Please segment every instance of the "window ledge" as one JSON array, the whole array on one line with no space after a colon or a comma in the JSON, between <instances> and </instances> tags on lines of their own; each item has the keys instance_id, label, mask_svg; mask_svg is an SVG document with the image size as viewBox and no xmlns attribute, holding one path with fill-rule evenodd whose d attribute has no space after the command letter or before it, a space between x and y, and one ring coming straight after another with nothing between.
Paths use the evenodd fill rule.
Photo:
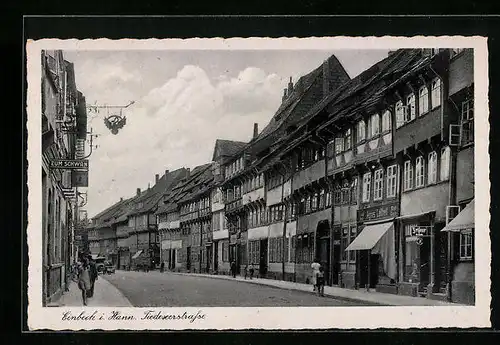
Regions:
<instances>
[{"instance_id":1,"label":"window ledge","mask_svg":"<svg viewBox=\"0 0 500 345\"><path fill-rule=\"evenodd\" d=\"M474 146L474 141L467 143L460 146L460 150L468 148Z\"/></svg>"}]
</instances>

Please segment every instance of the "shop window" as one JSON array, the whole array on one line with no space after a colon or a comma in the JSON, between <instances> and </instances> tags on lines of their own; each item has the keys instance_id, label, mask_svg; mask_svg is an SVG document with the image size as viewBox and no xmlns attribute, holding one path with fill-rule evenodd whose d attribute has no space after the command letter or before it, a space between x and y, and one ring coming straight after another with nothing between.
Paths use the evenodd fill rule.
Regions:
<instances>
[{"instance_id":1,"label":"shop window","mask_svg":"<svg viewBox=\"0 0 500 345\"><path fill-rule=\"evenodd\" d=\"M412 283L418 283L420 279L419 275L420 271L420 247L417 242L418 238L414 234L414 228L417 226L413 224L404 226L405 236L405 249L404 254L405 258L404 260L405 264L404 281Z\"/></svg>"},{"instance_id":2,"label":"shop window","mask_svg":"<svg viewBox=\"0 0 500 345\"><path fill-rule=\"evenodd\" d=\"M379 169L375 171L374 176L374 200L381 200L382 198L383 184L383 169Z\"/></svg>"},{"instance_id":3,"label":"shop window","mask_svg":"<svg viewBox=\"0 0 500 345\"><path fill-rule=\"evenodd\" d=\"M398 128L404 125L405 121L405 117L406 109L404 105L403 104L402 100L401 100L397 102L395 107L396 123L396 128Z\"/></svg>"},{"instance_id":4,"label":"shop window","mask_svg":"<svg viewBox=\"0 0 500 345\"><path fill-rule=\"evenodd\" d=\"M450 149L449 147L445 147L441 149L440 168L440 181L444 181L449 179L449 175L450 155Z\"/></svg>"},{"instance_id":5,"label":"shop window","mask_svg":"<svg viewBox=\"0 0 500 345\"><path fill-rule=\"evenodd\" d=\"M424 186L425 168L425 162L422 156L420 156L416 158L415 169L415 184L416 188Z\"/></svg>"},{"instance_id":6,"label":"shop window","mask_svg":"<svg viewBox=\"0 0 500 345\"><path fill-rule=\"evenodd\" d=\"M413 187L413 178L414 180L413 173L413 167L412 162L409 160L404 162L404 177L403 190L406 191L411 190Z\"/></svg>"},{"instance_id":7,"label":"shop window","mask_svg":"<svg viewBox=\"0 0 500 345\"><path fill-rule=\"evenodd\" d=\"M391 120L391 112L388 110L387 110L383 113L382 120L382 132L386 132L390 131L392 127Z\"/></svg>"},{"instance_id":8,"label":"shop window","mask_svg":"<svg viewBox=\"0 0 500 345\"><path fill-rule=\"evenodd\" d=\"M428 89L426 86L422 86L419 90L419 115L423 115L429 111L429 96Z\"/></svg>"},{"instance_id":9,"label":"shop window","mask_svg":"<svg viewBox=\"0 0 500 345\"><path fill-rule=\"evenodd\" d=\"M343 229L342 227L341 241L340 245L341 255L341 260L343 261L347 261L348 257L348 253L345 249L348 247L349 243L349 231L348 227L344 227Z\"/></svg>"},{"instance_id":10,"label":"shop window","mask_svg":"<svg viewBox=\"0 0 500 345\"><path fill-rule=\"evenodd\" d=\"M466 145L474 142L474 113L473 100L471 99L462 103L461 116L461 144Z\"/></svg>"},{"instance_id":11,"label":"shop window","mask_svg":"<svg viewBox=\"0 0 500 345\"><path fill-rule=\"evenodd\" d=\"M459 245L460 249L460 260L469 260L473 259L473 234L472 230L468 230L470 231L464 231L460 233L460 241Z\"/></svg>"},{"instance_id":12,"label":"shop window","mask_svg":"<svg viewBox=\"0 0 500 345\"><path fill-rule=\"evenodd\" d=\"M408 95L406 100L407 102L407 109L406 113L405 122L409 122L415 119L416 115L416 107L415 100L415 96L412 92L412 94Z\"/></svg>"},{"instance_id":13,"label":"shop window","mask_svg":"<svg viewBox=\"0 0 500 345\"><path fill-rule=\"evenodd\" d=\"M350 244L352 243L357 236L357 227L355 226L350 226L349 243ZM349 261L351 262L355 262L356 260L356 251L349 251Z\"/></svg>"},{"instance_id":14,"label":"shop window","mask_svg":"<svg viewBox=\"0 0 500 345\"><path fill-rule=\"evenodd\" d=\"M370 137L373 137L377 136L380 132L380 118L379 114L376 114L372 115L369 122L370 132Z\"/></svg>"},{"instance_id":15,"label":"shop window","mask_svg":"<svg viewBox=\"0 0 500 345\"><path fill-rule=\"evenodd\" d=\"M364 120L360 120L357 125L357 141L360 142L366 139L366 127L365 122Z\"/></svg>"},{"instance_id":16,"label":"shop window","mask_svg":"<svg viewBox=\"0 0 500 345\"><path fill-rule=\"evenodd\" d=\"M434 108L441 105L441 81L439 78L435 78L432 82L431 87L431 104L432 108Z\"/></svg>"},{"instance_id":17,"label":"shop window","mask_svg":"<svg viewBox=\"0 0 500 345\"><path fill-rule=\"evenodd\" d=\"M365 173L363 176L363 188L362 201L364 202L368 202L370 201L371 187L371 173Z\"/></svg>"}]
</instances>

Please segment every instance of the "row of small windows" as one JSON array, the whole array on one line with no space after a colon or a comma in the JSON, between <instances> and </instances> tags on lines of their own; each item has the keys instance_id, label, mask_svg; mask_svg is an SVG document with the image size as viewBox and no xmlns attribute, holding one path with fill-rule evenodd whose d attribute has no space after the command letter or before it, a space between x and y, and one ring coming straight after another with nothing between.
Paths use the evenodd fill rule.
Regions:
<instances>
[{"instance_id":1,"label":"row of small windows","mask_svg":"<svg viewBox=\"0 0 500 345\"><path fill-rule=\"evenodd\" d=\"M408 191L414 188L418 188L438 182L438 176L440 181L445 181L449 179L450 169L449 170L450 158L450 147L444 147L441 151L439 162L439 171L438 168L438 160L437 153L434 151L428 154L427 159L422 156L417 157L414 162L411 160L404 161L403 191Z\"/></svg>"},{"instance_id":2,"label":"row of small windows","mask_svg":"<svg viewBox=\"0 0 500 345\"><path fill-rule=\"evenodd\" d=\"M377 169L373 174L370 172L363 174L362 193L362 203L370 202L372 196L374 201L383 199L384 183L384 169ZM399 187L398 179L399 173L399 169L398 165L392 165L386 168L386 197L389 198L396 197ZM373 187L372 184L372 174L373 176Z\"/></svg>"},{"instance_id":3,"label":"row of small windows","mask_svg":"<svg viewBox=\"0 0 500 345\"><path fill-rule=\"evenodd\" d=\"M225 170L226 176L230 176L244 169L244 161L243 157L241 157L239 158L227 166L226 166Z\"/></svg>"},{"instance_id":4,"label":"row of small windows","mask_svg":"<svg viewBox=\"0 0 500 345\"><path fill-rule=\"evenodd\" d=\"M250 179L245 180L243 183L242 187L243 193L247 193L254 190L258 189L264 186L264 177L263 173L258 175L254 176Z\"/></svg>"},{"instance_id":5,"label":"row of small windows","mask_svg":"<svg viewBox=\"0 0 500 345\"><path fill-rule=\"evenodd\" d=\"M182 206L181 211L182 213L186 213L193 212L197 210L202 210L210 207L210 199L209 197L205 197L195 202L192 202L186 205Z\"/></svg>"}]
</instances>

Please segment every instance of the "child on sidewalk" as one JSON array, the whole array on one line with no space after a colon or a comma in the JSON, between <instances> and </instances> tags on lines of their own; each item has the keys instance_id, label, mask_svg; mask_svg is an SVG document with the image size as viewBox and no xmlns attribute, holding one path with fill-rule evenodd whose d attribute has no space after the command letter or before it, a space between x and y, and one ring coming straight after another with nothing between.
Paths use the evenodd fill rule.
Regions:
<instances>
[{"instance_id":1,"label":"child on sidewalk","mask_svg":"<svg viewBox=\"0 0 500 345\"><path fill-rule=\"evenodd\" d=\"M324 288L325 284L324 273L324 269L322 266L319 268L319 272L316 275L316 281L318 296L324 297Z\"/></svg>"}]
</instances>

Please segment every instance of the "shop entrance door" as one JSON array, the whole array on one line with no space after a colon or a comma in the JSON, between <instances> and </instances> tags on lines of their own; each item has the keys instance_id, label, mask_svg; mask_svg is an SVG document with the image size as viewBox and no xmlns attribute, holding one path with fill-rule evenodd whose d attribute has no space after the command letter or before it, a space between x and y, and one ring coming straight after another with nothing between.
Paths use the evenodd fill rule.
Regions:
<instances>
[{"instance_id":1,"label":"shop entrance door","mask_svg":"<svg viewBox=\"0 0 500 345\"><path fill-rule=\"evenodd\" d=\"M369 284L369 288L375 288L376 284L378 283L379 263L380 256L377 254L371 254L371 250L360 250L358 255L359 261L358 265L359 279L359 284L360 288L365 288Z\"/></svg>"},{"instance_id":2,"label":"shop entrance door","mask_svg":"<svg viewBox=\"0 0 500 345\"><path fill-rule=\"evenodd\" d=\"M206 265L207 273L209 273L211 269L212 257L212 247L211 245L206 247L206 255L207 261Z\"/></svg>"},{"instance_id":3,"label":"shop entrance door","mask_svg":"<svg viewBox=\"0 0 500 345\"><path fill-rule=\"evenodd\" d=\"M259 268L259 272L262 277L266 277L268 267L267 258L268 242L267 238L265 239L260 240L260 249Z\"/></svg>"},{"instance_id":4,"label":"shop entrance door","mask_svg":"<svg viewBox=\"0 0 500 345\"><path fill-rule=\"evenodd\" d=\"M186 252L187 257L186 260L186 269L189 270L191 269L191 247L187 247Z\"/></svg>"},{"instance_id":5,"label":"shop entrance door","mask_svg":"<svg viewBox=\"0 0 500 345\"><path fill-rule=\"evenodd\" d=\"M430 249L430 237L422 237L419 253L420 260L420 277L419 292L422 296L426 296L427 292L427 288L430 281L429 277L430 273L430 254L431 256Z\"/></svg>"},{"instance_id":6,"label":"shop entrance door","mask_svg":"<svg viewBox=\"0 0 500 345\"><path fill-rule=\"evenodd\" d=\"M214 267L214 271L217 272L218 270L218 244L219 244L218 242L214 242Z\"/></svg>"},{"instance_id":7,"label":"shop entrance door","mask_svg":"<svg viewBox=\"0 0 500 345\"><path fill-rule=\"evenodd\" d=\"M172 249L170 250L171 252L170 269L174 269L175 268L176 258L176 249Z\"/></svg>"}]
</instances>

